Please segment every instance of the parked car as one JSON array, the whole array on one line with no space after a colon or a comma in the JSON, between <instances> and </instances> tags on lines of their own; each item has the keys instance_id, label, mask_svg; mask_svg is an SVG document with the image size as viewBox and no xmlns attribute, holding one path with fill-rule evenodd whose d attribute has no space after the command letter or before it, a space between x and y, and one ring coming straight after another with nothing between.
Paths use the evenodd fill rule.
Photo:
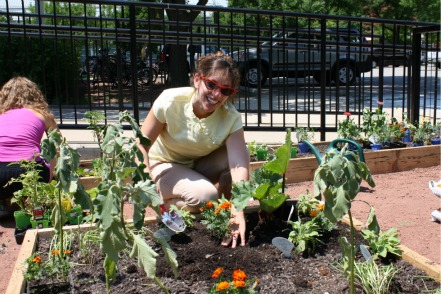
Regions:
<instances>
[{"instance_id":1,"label":"parked car","mask_svg":"<svg viewBox=\"0 0 441 294\"><path fill-rule=\"evenodd\" d=\"M271 39L272 42L265 42L256 48L248 48L233 52L233 59L238 62L242 75L242 83L254 87L265 84L269 77L298 77L313 76L316 81L320 83L321 77L322 51L321 42L322 30L315 28L299 29L275 34ZM361 44L359 39L351 40L352 36L360 35L359 31L347 30L326 29L326 50L325 54L326 84L338 83L343 86L354 84L357 76L364 72L372 71L372 63L369 58L370 54L368 47Z\"/></svg>"}]
</instances>

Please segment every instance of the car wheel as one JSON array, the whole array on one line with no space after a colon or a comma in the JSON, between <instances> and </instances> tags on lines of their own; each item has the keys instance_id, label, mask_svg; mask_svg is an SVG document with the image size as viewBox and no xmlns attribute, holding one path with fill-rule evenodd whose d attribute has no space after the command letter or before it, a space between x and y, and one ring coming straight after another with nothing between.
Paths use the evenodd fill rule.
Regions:
<instances>
[{"instance_id":1,"label":"car wheel","mask_svg":"<svg viewBox=\"0 0 441 294\"><path fill-rule=\"evenodd\" d=\"M353 85L354 84L356 79L356 75L355 68L351 63L347 64L347 62L343 61L339 66L336 71L334 81L340 85L343 86L349 85Z\"/></svg>"},{"instance_id":2,"label":"car wheel","mask_svg":"<svg viewBox=\"0 0 441 294\"><path fill-rule=\"evenodd\" d=\"M257 87L259 84L259 75L260 77L260 84L262 87L265 83L268 77L268 71L264 65L260 65L260 70L256 63L250 63L245 69L243 76L243 80L245 84L251 87Z\"/></svg>"}]
</instances>

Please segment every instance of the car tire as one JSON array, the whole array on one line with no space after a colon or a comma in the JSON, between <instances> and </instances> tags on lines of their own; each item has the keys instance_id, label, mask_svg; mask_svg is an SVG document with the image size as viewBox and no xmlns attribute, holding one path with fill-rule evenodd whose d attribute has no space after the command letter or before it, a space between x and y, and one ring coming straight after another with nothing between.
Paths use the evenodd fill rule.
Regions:
<instances>
[{"instance_id":1,"label":"car tire","mask_svg":"<svg viewBox=\"0 0 441 294\"><path fill-rule=\"evenodd\" d=\"M267 68L263 65L260 66L260 70L256 63L251 63L246 66L242 76L244 84L250 87L258 87L259 83L259 74L260 76L260 85L263 86L266 82L268 78L268 72Z\"/></svg>"},{"instance_id":2,"label":"car tire","mask_svg":"<svg viewBox=\"0 0 441 294\"><path fill-rule=\"evenodd\" d=\"M335 72L334 79L333 79L336 84L338 83L341 86L351 85L355 84L356 78L356 71L354 65L351 63L347 63L346 61L342 61L336 69Z\"/></svg>"}]
</instances>

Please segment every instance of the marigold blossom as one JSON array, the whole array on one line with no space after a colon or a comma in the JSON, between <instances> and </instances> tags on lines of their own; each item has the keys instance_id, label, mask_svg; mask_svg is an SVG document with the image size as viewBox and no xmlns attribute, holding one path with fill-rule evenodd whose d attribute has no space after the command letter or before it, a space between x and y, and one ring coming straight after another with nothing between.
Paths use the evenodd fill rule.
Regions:
<instances>
[{"instance_id":1,"label":"marigold blossom","mask_svg":"<svg viewBox=\"0 0 441 294\"><path fill-rule=\"evenodd\" d=\"M202 208L201 206L199 209L200 212L203 212L204 210L203 206Z\"/></svg>"},{"instance_id":2,"label":"marigold blossom","mask_svg":"<svg viewBox=\"0 0 441 294\"><path fill-rule=\"evenodd\" d=\"M220 210L218 209L216 209L214 213L215 215L219 214Z\"/></svg>"},{"instance_id":3,"label":"marigold blossom","mask_svg":"<svg viewBox=\"0 0 441 294\"><path fill-rule=\"evenodd\" d=\"M228 282L224 281L222 282L221 282L217 285L216 290L219 291L225 290L229 288L230 286L230 284Z\"/></svg>"},{"instance_id":4,"label":"marigold blossom","mask_svg":"<svg viewBox=\"0 0 441 294\"><path fill-rule=\"evenodd\" d=\"M214 206L212 202L208 201L205 206L207 207L205 208L213 208Z\"/></svg>"},{"instance_id":5,"label":"marigold blossom","mask_svg":"<svg viewBox=\"0 0 441 294\"><path fill-rule=\"evenodd\" d=\"M351 115L351 113L349 112L344 112L344 114L345 116L350 117Z\"/></svg>"},{"instance_id":6,"label":"marigold blossom","mask_svg":"<svg viewBox=\"0 0 441 294\"><path fill-rule=\"evenodd\" d=\"M64 253L66 255L70 255L72 252L72 250L65 250Z\"/></svg>"},{"instance_id":7,"label":"marigold blossom","mask_svg":"<svg viewBox=\"0 0 441 294\"><path fill-rule=\"evenodd\" d=\"M398 122L397 125L401 127L402 125L403 127L403 123L402 122Z\"/></svg>"},{"instance_id":8,"label":"marigold blossom","mask_svg":"<svg viewBox=\"0 0 441 294\"><path fill-rule=\"evenodd\" d=\"M224 268L220 267L216 269L213 273L211 277L214 278L218 278L221 273L222 273L223 269Z\"/></svg>"},{"instance_id":9,"label":"marigold blossom","mask_svg":"<svg viewBox=\"0 0 441 294\"><path fill-rule=\"evenodd\" d=\"M233 272L233 280L236 281L245 281L246 279L246 273L243 271L238 269Z\"/></svg>"},{"instance_id":10,"label":"marigold blossom","mask_svg":"<svg viewBox=\"0 0 441 294\"><path fill-rule=\"evenodd\" d=\"M60 251L58 250L52 250L52 256L54 256L59 255Z\"/></svg>"},{"instance_id":11,"label":"marigold blossom","mask_svg":"<svg viewBox=\"0 0 441 294\"><path fill-rule=\"evenodd\" d=\"M245 288L246 284L245 285L245 281L238 280L234 280L233 283L234 287L237 288Z\"/></svg>"},{"instance_id":12,"label":"marigold blossom","mask_svg":"<svg viewBox=\"0 0 441 294\"><path fill-rule=\"evenodd\" d=\"M317 207L320 211L323 210L325 205L323 203L320 203L320 205L319 203Z\"/></svg>"},{"instance_id":13,"label":"marigold blossom","mask_svg":"<svg viewBox=\"0 0 441 294\"><path fill-rule=\"evenodd\" d=\"M32 261L34 263L40 264L41 262L41 256L40 255L36 255Z\"/></svg>"},{"instance_id":14,"label":"marigold blossom","mask_svg":"<svg viewBox=\"0 0 441 294\"><path fill-rule=\"evenodd\" d=\"M219 208L221 209L228 210L230 208L231 204L230 202L225 202L221 204Z\"/></svg>"},{"instance_id":15,"label":"marigold blossom","mask_svg":"<svg viewBox=\"0 0 441 294\"><path fill-rule=\"evenodd\" d=\"M310 216L312 217L316 217L318 214L318 210L313 210L310 212Z\"/></svg>"}]
</instances>

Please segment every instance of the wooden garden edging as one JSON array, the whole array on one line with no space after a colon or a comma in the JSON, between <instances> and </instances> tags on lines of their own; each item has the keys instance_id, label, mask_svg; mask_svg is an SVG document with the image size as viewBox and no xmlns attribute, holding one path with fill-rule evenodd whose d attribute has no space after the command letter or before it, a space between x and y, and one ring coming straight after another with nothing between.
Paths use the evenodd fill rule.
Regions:
<instances>
[{"instance_id":1,"label":"wooden garden edging","mask_svg":"<svg viewBox=\"0 0 441 294\"><path fill-rule=\"evenodd\" d=\"M441 158L441 145L429 145L427 146L413 147L379 150L381 151L364 152L364 156L367 164L372 174L379 174L406 171L416 168L425 168L439 165ZM301 158L294 158L290 160L286 173L286 184L308 181L312 181L314 176L315 171L318 167L318 160L314 157L305 157ZM250 167L250 172L262 166L263 162L251 162Z\"/></svg>"}]
</instances>

